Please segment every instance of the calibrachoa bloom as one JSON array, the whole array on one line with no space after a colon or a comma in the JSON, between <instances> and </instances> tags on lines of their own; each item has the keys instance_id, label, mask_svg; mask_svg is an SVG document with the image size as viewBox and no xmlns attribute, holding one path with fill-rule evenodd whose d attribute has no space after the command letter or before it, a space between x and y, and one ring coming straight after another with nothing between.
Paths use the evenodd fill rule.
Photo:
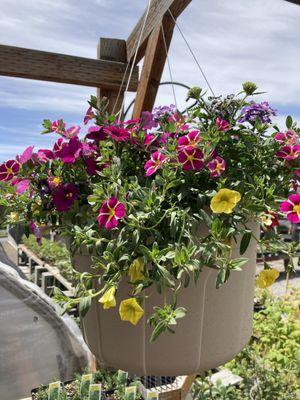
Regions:
<instances>
[{"instance_id":1,"label":"calibrachoa bloom","mask_svg":"<svg viewBox=\"0 0 300 400\"><path fill-rule=\"evenodd\" d=\"M226 163L224 159L219 156L216 156L213 160L208 163L207 166L210 171L210 177L212 178L216 178L220 176L225 171L226 167Z\"/></svg>"},{"instance_id":2,"label":"calibrachoa bloom","mask_svg":"<svg viewBox=\"0 0 300 400\"><path fill-rule=\"evenodd\" d=\"M120 303L119 312L122 321L127 321L135 325L139 322L144 313L144 311L135 298L132 298L124 300Z\"/></svg>"},{"instance_id":3,"label":"calibrachoa bloom","mask_svg":"<svg viewBox=\"0 0 300 400\"><path fill-rule=\"evenodd\" d=\"M125 205L123 203L119 202L117 198L116 197L112 197L107 201L103 203L99 212L98 219L98 223L100 227L104 227L107 229L112 229L118 226L119 220L125 217L126 213Z\"/></svg>"},{"instance_id":4,"label":"calibrachoa bloom","mask_svg":"<svg viewBox=\"0 0 300 400\"><path fill-rule=\"evenodd\" d=\"M256 280L256 284L259 288L263 289L268 287L272 285L279 276L279 272L277 269L273 268L269 269L267 269L260 272Z\"/></svg>"},{"instance_id":5,"label":"calibrachoa bloom","mask_svg":"<svg viewBox=\"0 0 300 400\"><path fill-rule=\"evenodd\" d=\"M61 185L62 181L61 177L57 176L53 176L48 179L48 183L51 190L58 188Z\"/></svg>"},{"instance_id":6,"label":"calibrachoa bloom","mask_svg":"<svg viewBox=\"0 0 300 400\"><path fill-rule=\"evenodd\" d=\"M130 139L130 132L126 129L115 126L110 126L105 128L105 132L114 140L120 142L126 141Z\"/></svg>"},{"instance_id":7,"label":"calibrachoa bloom","mask_svg":"<svg viewBox=\"0 0 300 400\"><path fill-rule=\"evenodd\" d=\"M164 156L161 152L157 151L153 153L152 152L150 160L148 160L144 166L144 168L146 171L146 176L150 176L154 173L160 168L161 168L163 164L166 160L166 156Z\"/></svg>"},{"instance_id":8,"label":"calibrachoa bloom","mask_svg":"<svg viewBox=\"0 0 300 400\"><path fill-rule=\"evenodd\" d=\"M267 229L270 229L274 227L279 226L278 216L276 212L270 210L266 213L261 215L260 217L260 221L263 227Z\"/></svg>"},{"instance_id":9,"label":"calibrachoa bloom","mask_svg":"<svg viewBox=\"0 0 300 400\"><path fill-rule=\"evenodd\" d=\"M62 135L67 138L70 139L78 135L81 129L81 127L79 126L71 126L71 127L62 132Z\"/></svg>"},{"instance_id":10,"label":"calibrachoa bloom","mask_svg":"<svg viewBox=\"0 0 300 400\"><path fill-rule=\"evenodd\" d=\"M293 223L300 223L300 194L294 194L290 196L289 196L287 201L284 201L280 206L280 211L286 213L287 217L288 220Z\"/></svg>"},{"instance_id":11,"label":"calibrachoa bloom","mask_svg":"<svg viewBox=\"0 0 300 400\"><path fill-rule=\"evenodd\" d=\"M78 188L75 184L69 183L60 186L54 191L53 196L53 202L57 210L61 212L65 212L69 211L69 210L76 200L79 194L79 192Z\"/></svg>"},{"instance_id":12,"label":"calibrachoa bloom","mask_svg":"<svg viewBox=\"0 0 300 400\"><path fill-rule=\"evenodd\" d=\"M129 272L130 282L134 283L143 280L145 276L144 274L145 264L142 258L136 258L132 263L129 268Z\"/></svg>"},{"instance_id":13,"label":"calibrachoa bloom","mask_svg":"<svg viewBox=\"0 0 300 400\"><path fill-rule=\"evenodd\" d=\"M102 296L99 300L99 303L103 304L103 308L106 309L108 309L116 306L116 301L115 296L116 288L117 287L113 286L107 290Z\"/></svg>"},{"instance_id":14,"label":"calibrachoa bloom","mask_svg":"<svg viewBox=\"0 0 300 400\"><path fill-rule=\"evenodd\" d=\"M163 118L166 118L174 116L174 115L177 111L177 109L175 105L171 104L170 106L159 106L154 108L153 111L153 116L154 120L158 121Z\"/></svg>"},{"instance_id":15,"label":"calibrachoa bloom","mask_svg":"<svg viewBox=\"0 0 300 400\"><path fill-rule=\"evenodd\" d=\"M86 125L89 121L90 120L94 118L95 116L94 112L93 111L92 107L89 107L86 112L84 119L84 124Z\"/></svg>"},{"instance_id":16,"label":"calibrachoa bloom","mask_svg":"<svg viewBox=\"0 0 300 400\"><path fill-rule=\"evenodd\" d=\"M26 148L22 154L16 157L17 161L21 163L19 164L24 164L32 158L34 146L30 146Z\"/></svg>"},{"instance_id":17,"label":"calibrachoa bloom","mask_svg":"<svg viewBox=\"0 0 300 400\"><path fill-rule=\"evenodd\" d=\"M82 144L78 137L77 136L69 140L69 142L61 142L57 141L58 145L58 149L54 151L56 157L61 159L64 163L69 164L73 164L77 160L81 153L82 148Z\"/></svg>"},{"instance_id":18,"label":"calibrachoa bloom","mask_svg":"<svg viewBox=\"0 0 300 400\"><path fill-rule=\"evenodd\" d=\"M259 103L252 102L247 106L242 109L242 115L239 120L240 123L246 122L255 123L257 119L262 123L271 123L271 118L272 116L276 116L277 110L274 109L270 107L268 102L266 100L265 102Z\"/></svg>"},{"instance_id":19,"label":"calibrachoa bloom","mask_svg":"<svg viewBox=\"0 0 300 400\"><path fill-rule=\"evenodd\" d=\"M211 210L215 213L223 213L228 214L232 213L232 212L234 208L241 199L241 196L239 192L232 190L224 188L223 188L218 191L218 192L212 199L210 205Z\"/></svg>"},{"instance_id":20,"label":"calibrachoa bloom","mask_svg":"<svg viewBox=\"0 0 300 400\"><path fill-rule=\"evenodd\" d=\"M216 119L216 124L219 132L220 131L224 131L224 132L228 130L230 128L230 124L225 120L222 119L218 117Z\"/></svg>"},{"instance_id":21,"label":"calibrachoa bloom","mask_svg":"<svg viewBox=\"0 0 300 400\"><path fill-rule=\"evenodd\" d=\"M86 136L87 139L93 140L97 144L101 141L107 138L107 134L105 131L105 127L101 126L92 126L88 129L88 133Z\"/></svg>"},{"instance_id":22,"label":"calibrachoa bloom","mask_svg":"<svg viewBox=\"0 0 300 400\"><path fill-rule=\"evenodd\" d=\"M192 149L184 148L178 152L178 161L181 163L184 170L201 170L204 166L204 156L202 151L198 149Z\"/></svg>"},{"instance_id":23,"label":"calibrachoa bloom","mask_svg":"<svg viewBox=\"0 0 300 400\"><path fill-rule=\"evenodd\" d=\"M30 183L30 179L25 179L21 180L17 180L19 181L15 182L16 192L18 194L23 194L29 187Z\"/></svg>"},{"instance_id":24,"label":"calibrachoa bloom","mask_svg":"<svg viewBox=\"0 0 300 400\"><path fill-rule=\"evenodd\" d=\"M52 151L47 149L41 149L35 154L38 160L42 162L46 162L52 159L53 159L54 155Z\"/></svg>"},{"instance_id":25,"label":"calibrachoa bloom","mask_svg":"<svg viewBox=\"0 0 300 400\"><path fill-rule=\"evenodd\" d=\"M276 151L276 155L278 158L282 158L286 160L293 160L298 158L299 156L300 158L300 145L295 145L291 146L285 146L281 148L277 153Z\"/></svg>"},{"instance_id":26,"label":"calibrachoa bloom","mask_svg":"<svg viewBox=\"0 0 300 400\"><path fill-rule=\"evenodd\" d=\"M60 120L53 121L52 124L51 128L53 132L58 133L62 133L65 128L66 124L64 123L62 119L58 119Z\"/></svg>"},{"instance_id":27,"label":"calibrachoa bloom","mask_svg":"<svg viewBox=\"0 0 300 400\"><path fill-rule=\"evenodd\" d=\"M18 161L14 160L9 160L4 163L0 165L0 181L9 181L19 172L20 168L20 164Z\"/></svg>"},{"instance_id":28,"label":"calibrachoa bloom","mask_svg":"<svg viewBox=\"0 0 300 400\"><path fill-rule=\"evenodd\" d=\"M292 145L296 143L297 139L299 139L299 137L297 133L295 131L291 130L288 130L284 132L279 132L275 134L274 139L279 143L287 145Z\"/></svg>"},{"instance_id":29,"label":"calibrachoa bloom","mask_svg":"<svg viewBox=\"0 0 300 400\"><path fill-rule=\"evenodd\" d=\"M144 111L141 115L140 122L142 129L146 129L145 130L154 128L158 126L158 125L157 121L154 120L153 115L152 113L148 111Z\"/></svg>"},{"instance_id":30,"label":"calibrachoa bloom","mask_svg":"<svg viewBox=\"0 0 300 400\"><path fill-rule=\"evenodd\" d=\"M184 148L188 150L191 150L197 146L197 145L201 140L201 136L199 131L195 130L188 133L188 134L183 136L178 139L178 149L180 150Z\"/></svg>"}]
</instances>

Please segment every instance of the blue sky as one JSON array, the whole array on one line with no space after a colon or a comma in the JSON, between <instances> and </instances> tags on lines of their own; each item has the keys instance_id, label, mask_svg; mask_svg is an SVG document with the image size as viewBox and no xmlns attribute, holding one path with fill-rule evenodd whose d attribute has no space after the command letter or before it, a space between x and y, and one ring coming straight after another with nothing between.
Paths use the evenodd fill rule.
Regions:
<instances>
[{"instance_id":1,"label":"blue sky","mask_svg":"<svg viewBox=\"0 0 300 400\"><path fill-rule=\"evenodd\" d=\"M267 98L272 106L279 110L278 122L283 123L283 114L291 114L296 119L300 120L300 23L300 7L282 0L209 0L193 0L178 21L217 94L238 92L242 81L251 80L257 83L261 89L269 93L262 98ZM147 0L50 0L0 0L1 11L0 18L0 43L5 44L94 58L99 36L126 38L147 4ZM49 145L54 142L55 136L40 136L41 124L44 118L54 119L63 117L69 123L81 124L83 115L87 107L86 101L96 89L77 86L34 81L12 78L0 77L0 162L21 152L25 146L34 144L37 148ZM180 35L175 31L169 56L174 80L190 85L206 86ZM157 102L169 104L174 102L170 87L164 87L159 93ZM181 89L176 90L179 105L184 106L185 92ZM169 80L169 74L166 68L163 80Z\"/></svg>"}]
</instances>

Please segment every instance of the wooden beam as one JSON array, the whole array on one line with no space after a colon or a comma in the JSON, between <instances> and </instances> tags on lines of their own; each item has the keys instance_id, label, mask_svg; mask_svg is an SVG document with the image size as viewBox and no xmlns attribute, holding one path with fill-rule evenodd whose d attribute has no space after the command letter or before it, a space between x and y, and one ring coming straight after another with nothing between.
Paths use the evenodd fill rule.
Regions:
<instances>
[{"instance_id":1,"label":"wooden beam","mask_svg":"<svg viewBox=\"0 0 300 400\"><path fill-rule=\"evenodd\" d=\"M163 38L162 27L164 31L167 48L168 49L171 41L174 28L174 22L168 13L163 18L162 23L157 26L150 35L147 45L139 86L137 92L133 113L133 118L139 118L143 110L144 111L152 111L165 63L167 57L166 50Z\"/></svg>"},{"instance_id":2,"label":"wooden beam","mask_svg":"<svg viewBox=\"0 0 300 400\"><path fill-rule=\"evenodd\" d=\"M145 26L141 40L139 51L138 51L136 63L140 61L144 55L148 38L155 27L161 22L164 15L170 10L175 18L176 19L183 11L192 0L152 0L149 11ZM131 61L135 53L138 39L141 28L145 18L146 10L143 15L140 19L130 35L127 40L127 60Z\"/></svg>"},{"instance_id":3,"label":"wooden beam","mask_svg":"<svg viewBox=\"0 0 300 400\"><path fill-rule=\"evenodd\" d=\"M285 0L292 3L293 3L297 5L300 5L300 0Z\"/></svg>"},{"instance_id":4,"label":"wooden beam","mask_svg":"<svg viewBox=\"0 0 300 400\"><path fill-rule=\"evenodd\" d=\"M118 62L126 63L126 41L117 39L105 38L100 38L97 50L97 58L101 60L106 60ZM102 87L97 89L97 97L99 101L103 97L107 97L109 101L108 110L110 113L119 111L122 105L124 94L123 90L118 97L118 90L106 89ZM129 67L125 79L126 84L128 77L130 68Z\"/></svg>"},{"instance_id":5,"label":"wooden beam","mask_svg":"<svg viewBox=\"0 0 300 400\"><path fill-rule=\"evenodd\" d=\"M6 76L40 80L72 84L95 87L100 87L117 90L120 87L125 70L126 64L118 62L92 59L60 54L22 48L4 45L0 45L0 75ZM135 68L129 87L129 91L136 91L138 83L138 69Z\"/></svg>"}]
</instances>

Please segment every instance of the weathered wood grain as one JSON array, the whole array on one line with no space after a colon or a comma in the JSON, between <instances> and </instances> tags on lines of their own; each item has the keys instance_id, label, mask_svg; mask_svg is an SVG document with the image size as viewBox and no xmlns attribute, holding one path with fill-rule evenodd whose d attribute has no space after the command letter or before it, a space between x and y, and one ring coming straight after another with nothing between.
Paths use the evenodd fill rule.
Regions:
<instances>
[{"instance_id":1,"label":"weathered wood grain","mask_svg":"<svg viewBox=\"0 0 300 400\"><path fill-rule=\"evenodd\" d=\"M117 90L120 86L126 66L126 64L118 62L98 60L35 50L3 45L0 45L0 75L55 82L73 84L94 87L100 87ZM138 69L135 67L129 87L129 91L136 91L138 83Z\"/></svg>"},{"instance_id":2,"label":"weathered wood grain","mask_svg":"<svg viewBox=\"0 0 300 400\"><path fill-rule=\"evenodd\" d=\"M149 38L147 45L140 81L136 97L133 113L133 118L137 118L141 115L142 111L151 111L153 107L159 86L165 63L167 56L163 37L162 26L165 36L166 44L168 49L171 41L174 28L174 22L168 13L163 18L162 23L157 26L152 32Z\"/></svg>"},{"instance_id":3,"label":"weathered wood grain","mask_svg":"<svg viewBox=\"0 0 300 400\"><path fill-rule=\"evenodd\" d=\"M105 38L100 38L97 50L97 58L101 60L107 60L126 63L126 41L117 39ZM108 110L110 113L119 111L122 105L123 100L124 96L123 90L118 97L118 90L106 89L105 87L101 87L97 89L97 98L107 97L109 101ZM124 81L125 85L128 80L129 72L130 68L128 68Z\"/></svg>"},{"instance_id":4,"label":"weathered wood grain","mask_svg":"<svg viewBox=\"0 0 300 400\"><path fill-rule=\"evenodd\" d=\"M163 17L167 12L169 8L175 18L176 19L183 11L192 0L152 0L149 11L141 41L140 47L137 55L136 64L141 60L145 53L147 41L152 31L156 27L161 23ZM136 49L138 37L146 14L146 10L143 15L140 19L130 35L127 40L127 60L132 60Z\"/></svg>"}]
</instances>

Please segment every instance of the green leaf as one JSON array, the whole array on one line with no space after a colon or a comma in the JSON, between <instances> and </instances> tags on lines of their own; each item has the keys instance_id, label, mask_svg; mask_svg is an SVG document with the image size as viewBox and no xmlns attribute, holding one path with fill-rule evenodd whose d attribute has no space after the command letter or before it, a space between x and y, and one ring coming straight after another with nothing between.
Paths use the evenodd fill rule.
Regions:
<instances>
[{"instance_id":1,"label":"green leaf","mask_svg":"<svg viewBox=\"0 0 300 400\"><path fill-rule=\"evenodd\" d=\"M249 245L251 240L252 234L250 231L246 231L243 236L240 245L240 254L243 255L246 251Z\"/></svg>"},{"instance_id":2,"label":"green leaf","mask_svg":"<svg viewBox=\"0 0 300 400\"><path fill-rule=\"evenodd\" d=\"M81 318L85 318L84 317L87 313L91 305L92 298L91 296L87 296L80 299L79 308L79 314Z\"/></svg>"},{"instance_id":3,"label":"green leaf","mask_svg":"<svg viewBox=\"0 0 300 400\"><path fill-rule=\"evenodd\" d=\"M289 116L291 115L287 116L286 121L286 125L287 129L290 129L291 128L293 124L293 120L291 116Z\"/></svg>"}]
</instances>

